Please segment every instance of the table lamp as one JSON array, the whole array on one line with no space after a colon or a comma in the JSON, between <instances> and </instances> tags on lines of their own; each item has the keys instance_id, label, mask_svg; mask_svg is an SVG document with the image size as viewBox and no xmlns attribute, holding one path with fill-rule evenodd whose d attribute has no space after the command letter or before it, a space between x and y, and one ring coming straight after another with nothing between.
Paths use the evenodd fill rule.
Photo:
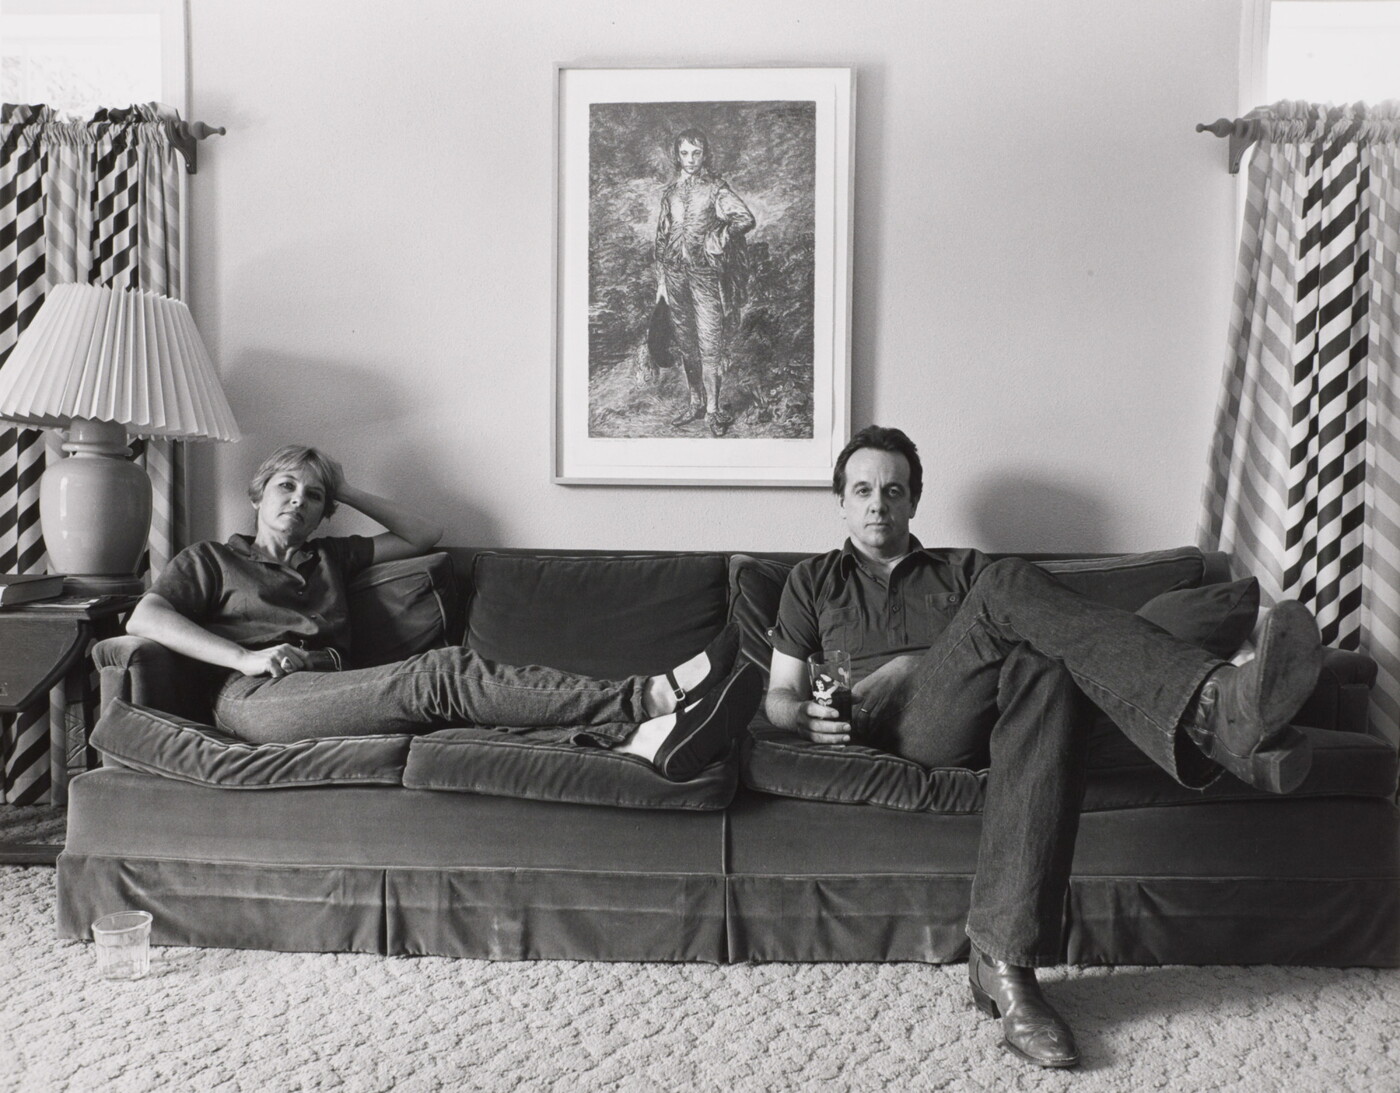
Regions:
<instances>
[{"instance_id":1,"label":"table lamp","mask_svg":"<svg viewBox=\"0 0 1400 1093\"><path fill-rule=\"evenodd\" d=\"M0 371L0 419L24 426L67 430L63 459L50 462L40 481L40 520L51 571L69 576L68 589L92 593L140 591L136 572L149 535L152 506L151 483L146 471L130 460L127 436L184 440L238 440L240 434L210 358L184 302L152 293L82 284L55 285Z\"/></svg>"}]
</instances>

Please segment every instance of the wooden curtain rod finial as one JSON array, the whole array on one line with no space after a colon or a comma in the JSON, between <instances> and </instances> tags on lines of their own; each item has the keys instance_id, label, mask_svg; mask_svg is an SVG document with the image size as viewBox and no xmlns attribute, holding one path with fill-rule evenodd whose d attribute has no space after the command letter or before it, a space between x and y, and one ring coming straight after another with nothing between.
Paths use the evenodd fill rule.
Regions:
<instances>
[{"instance_id":1,"label":"wooden curtain rod finial","mask_svg":"<svg viewBox=\"0 0 1400 1093\"><path fill-rule=\"evenodd\" d=\"M201 121L188 122L181 119L169 122L170 141L185 159L187 173L192 174L197 173L197 141L205 139L212 135L226 135L225 127L212 127Z\"/></svg>"},{"instance_id":2,"label":"wooden curtain rod finial","mask_svg":"<svg viewBox=\"0 0 1400 1093\"><path fill-rule=\"evenodd\" d=\"M193 122L181 122L182 126L197 140L202 140L212 135L226 135L226 127L213 127L201 121Z\"/></svg>"},{"instance_id":3,"label":"wooden curtain rod finial","mask_svg":"<svg viewBox=\"0 0 1400 1093\"><path fill-rule=\"evenodd\" d=\"M1237 174L1245 151L1258 139L1260 125L1256 118L1241 118L1231 119L1222 117L1211 123L1198 123L1195 127L1196 132L1209 132L1219 138L1229 137L1228 155L1230 174Z\"/></svg>"},{"instance_id":4,"label":"wooden curtain rod finial","mask_svg":"<svg viewBox=\"0 0 1400 1093\"><path fill-rule=\"evenodd\" d=\"M1211 123L1198 123L1195 127L1195 132L1209 132L1218 137L1225 137L1233 132L1236 122L1230 119L1222 117Z\"/></svg>"}]
</instances>

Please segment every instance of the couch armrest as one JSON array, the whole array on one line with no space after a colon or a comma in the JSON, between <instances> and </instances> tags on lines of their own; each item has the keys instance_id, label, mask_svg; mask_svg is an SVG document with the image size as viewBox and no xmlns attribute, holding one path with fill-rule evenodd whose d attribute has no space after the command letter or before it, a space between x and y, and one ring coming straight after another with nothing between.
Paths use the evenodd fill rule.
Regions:
<instances>
[{"instance_id":1,"label":"couch armrest","mask_svg":"<svg viewBox=\"0 0 1400 1093\"><path fill-rule=\"evenodd\" d=\"M176 653L158 642L135 636L121 636L100 641L93 646L92 657L100 675L100 712L104 712L113 699L120 698L128 702L212 725L211 696L217 670Z\"/></svg>"},{"instance_id":2,"label":"couch armrest","mask_svg":"<svg viewBox=\"0 0 1400 1093\"><path fill-rule=\"evenodd\" d=\"M1315 691L1294 719L1296 724L1338 731L1369 733L1368 715L1370 692L1377 675L1377 663L1366 654L1329 648L1325 652L1323 665Z\"/></svg>"}]
</instances>

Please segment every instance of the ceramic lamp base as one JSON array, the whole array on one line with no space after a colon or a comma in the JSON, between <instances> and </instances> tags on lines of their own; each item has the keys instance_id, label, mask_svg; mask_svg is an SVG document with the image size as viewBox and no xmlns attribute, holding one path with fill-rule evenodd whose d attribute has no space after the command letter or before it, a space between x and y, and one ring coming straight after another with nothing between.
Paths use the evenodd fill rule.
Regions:
<instances>
[{"instance_id":1,"label":"ceramic lamp base","mask_svg":"<svg viewBox=\"0 0 1400 1093\"><path fill-rule=\"evenodd\" d=\"M73 577L76 583L87 582L133 581L148 540L152 509L151 483L145 470L130 461L124 427L106 422L74 421L63 449L70 455L48 468L40 479L40 520L51 572Z\"/></svg>"}]
</instances>

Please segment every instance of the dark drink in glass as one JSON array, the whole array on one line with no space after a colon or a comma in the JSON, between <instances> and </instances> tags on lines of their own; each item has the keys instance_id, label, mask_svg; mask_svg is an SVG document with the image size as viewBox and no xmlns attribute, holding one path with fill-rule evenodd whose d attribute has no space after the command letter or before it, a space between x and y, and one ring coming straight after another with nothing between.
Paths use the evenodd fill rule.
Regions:
<instances>
[{"instance_id":1,"label":"dark drink in glass","mask_svg":"<svg viewBox=\"0 0 1400 1093\"><path fill-rule=\"evenodd\" d=\"M849 654L841 650L824 650L808 657L808 668L813 698L819 704L836 709L840 720L850 723L852 714L851 670Z\"/></svg>"}]
</instances>

